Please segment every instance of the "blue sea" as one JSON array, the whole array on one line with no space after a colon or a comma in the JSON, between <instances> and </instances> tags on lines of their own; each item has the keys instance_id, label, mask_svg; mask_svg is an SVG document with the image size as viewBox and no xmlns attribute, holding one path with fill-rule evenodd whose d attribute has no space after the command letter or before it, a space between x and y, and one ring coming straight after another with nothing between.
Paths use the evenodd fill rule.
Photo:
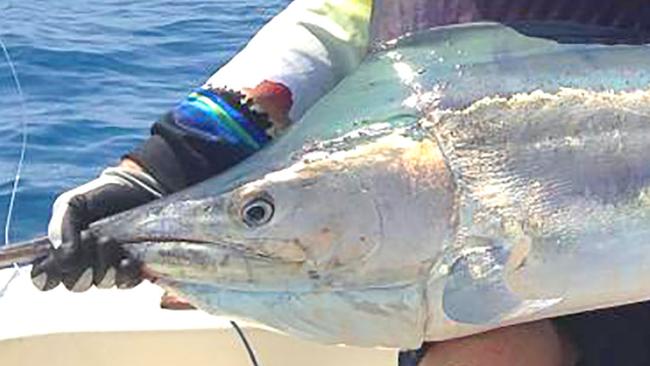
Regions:
<instances>
[{"instance_id":1,"label":"blue sea","mask_svg":"<svg viewBox=\"0 0 650 366\"><path fill-rule=\"evenodd\" d=\"M200 1L176 0L142 0L136 1L110 0L14 1L0 2L2 21L0 37L9 51L24 93L25 109L21 106L7 61L0 56L0 225L3 229L21 144L22 121L27 123L28 139L27 153L10 231L11 241L24 240L46 232L51 205L58 194L94 178L104 167L116 163L123 154L146 138L151 124L190 90L199 85L243 47L259 28L288 4L290 0Z\"/></svg>"}]
</instances>

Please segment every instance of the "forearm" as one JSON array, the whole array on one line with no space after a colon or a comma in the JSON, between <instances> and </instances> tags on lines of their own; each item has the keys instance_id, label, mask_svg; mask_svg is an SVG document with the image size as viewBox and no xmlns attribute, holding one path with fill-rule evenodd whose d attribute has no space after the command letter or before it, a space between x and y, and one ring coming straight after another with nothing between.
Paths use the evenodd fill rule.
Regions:
<instances>
[{"instance_id":1,"label":"forearm","mask_svg":"<svg viewBox=\"0 0 650 366\"><path fill-rule=\"evenodd\" d=\"M240 113L242 108L236 106L232 109L240 118L231 118L227 121L220 120L212 111L202 111L206 103L193 97L189 97L174 109L166 113L152 126L151 135L145 142L124 156L119 166L126 169L143 170L152 175L167 192L174 192L193 184L197 183L223 171L239 162L265 146L272 138L273 129L269 114L252 111L245 105L246 113ZM200 93L210 96L218 97L208 90L204 90ZM238 126L240 120L248 121L249 126ZM259 122L261 126L250 126L254 121ZM211 100L201 96L209 104L213 103ZM229 93L239 95L245 99L244 94ZM251 132L251 128L260 127Z\"/></svg>"}]
</instances>

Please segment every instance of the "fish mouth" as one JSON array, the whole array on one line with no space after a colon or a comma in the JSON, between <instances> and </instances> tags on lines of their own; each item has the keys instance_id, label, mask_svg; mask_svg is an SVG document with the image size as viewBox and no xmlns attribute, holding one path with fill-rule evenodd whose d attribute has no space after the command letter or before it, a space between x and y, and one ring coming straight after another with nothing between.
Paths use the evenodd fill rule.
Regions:
<instances>
[{"instance_id":1,"label":"fish mouth","mask_svg":"<svg viewBox=\"0 0 650 366\"><path fill-rule=\"evenodd\" d=\"M294 277L303 270L303 262L291 260L259 251L246 245L238 244L228 241L170 236L137 236L119 243L133 258L141 263L141 270L144 277L155 283L164 283L185 282L218 284L232 288L242 289L260 285L265 288L264 283L269 283L280 277L289 278Z\"/></svg>"},{"instance_id":2,"label":"fish mouth","mask_svg":"<svg viewBox=\"0 0 650 366\"><path fill-rule=\"evenodd\" d=\"M214 249L229 250L232 254L244 256L250 259L271 260L289 262L302 262L302 260L289 260L284 257L274 255L254 249L251 246L237 243L233 241L208 239L198 239L187 237L165 236L139 236L118 241L117 244L124 247L129 250L139 251L138 246L150 247L152 246L169 244L174 245L194 245L205 246Z\"/></svg>"},{"instance_id":3,"label":"fish mouth","mask_svg":"<svg viewBox=\"0 0 650 366\"><path fill-rule=\"evenodd\" d=\"M225 245L214 241L184 237L164 236L137 236L132 238L118 240L116 244L123 245L134 245L152 243L190 243L195 244L218 245Z\"/></svg>"}]
</instances>

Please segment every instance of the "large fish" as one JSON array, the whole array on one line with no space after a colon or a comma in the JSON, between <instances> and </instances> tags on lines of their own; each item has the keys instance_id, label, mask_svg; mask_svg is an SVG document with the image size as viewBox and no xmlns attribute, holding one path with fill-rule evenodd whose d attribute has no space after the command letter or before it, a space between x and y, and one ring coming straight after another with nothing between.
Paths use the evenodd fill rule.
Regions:
<instances>
[{"instance_id":1,"label":"large fish","mask_svg":"<svg viewBox=\"0 0 650 366\"><path fill-rule=\"evenodd\" d=\"M186 298L204 311L252 319L281 331L327 343L412 348L425 341L442 340L519 322L650 299L650 242L650 48L614 30L563 25L529 24L519 26L475 24L436 29L411 35L379 47L277 143L224 174L178 194L97 223L90 230L123 243L158 284Z\"/></svg>"}]
</instances>

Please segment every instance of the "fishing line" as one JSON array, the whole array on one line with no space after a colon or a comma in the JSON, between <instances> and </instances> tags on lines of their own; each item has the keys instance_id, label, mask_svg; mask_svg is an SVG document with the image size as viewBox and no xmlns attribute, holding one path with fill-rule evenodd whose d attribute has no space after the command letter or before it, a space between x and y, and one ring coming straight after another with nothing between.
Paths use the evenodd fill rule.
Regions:
<instances>
[{"instance_id":1,"label":"fishing line","mask_svg":"<svg viewBox=\"0 0 650 366\"><path fill-rule=\"evenodd\" d=\"M9 245L10 241L9 234L13 213L17 191L20 180L26 152L27 142L27 124L25 118L25 102L22 88L13 63L5 43L0 38L0 45L10 70L19 98L19 103L21 110L20 117L22 132L22 141L20 154L13 183L12 191L10 197L5 225L5 237L4 239L5 245Z\"/></svg>"},{"instance_id":2,"label":"fishing line","mask_svg":"<svg viewBox=\"0 0 650 366\"><path fill-rule=\"evenodd\" d=\"M235 321L230 321L231 324L237 333L243 344L247 352L252 365L255 366L259 366L259 365L254 352L243 331Z\"/></svg>"},{"instance_id":3,"label":"fishing line","mask_svg":"<svg viewBox=\"0 0 650 366\"><path fill-rule=\"evenodd\" d=\"M20 153L9 201L5 226L4 245L10 245L10 229L15 203L16 196L20 180L25 158L27 146L27 123L25 118L26 112L24 96L19 78L9 52L4 42L0 38L0 46L10 71L19 100L20 110L20 118L22 133L22 140ZM0 297L2 297L11 283L17 278L20 273L18 265L14 263L14 272L10 278L0 291Z\"/></svg>"},{"instance_id":4,"label":"fishing line","mask_svg":"<svg viewBox=\"0 0 650 366\"><path fill-rule=\"evenodd\" d=\"M7 281L4 286L0 289L0 298L2 298L12 282L18 277L20 273L19 266L16 264L14 264L14 271L12 275Z\"/></svg>"}]
</instances>

